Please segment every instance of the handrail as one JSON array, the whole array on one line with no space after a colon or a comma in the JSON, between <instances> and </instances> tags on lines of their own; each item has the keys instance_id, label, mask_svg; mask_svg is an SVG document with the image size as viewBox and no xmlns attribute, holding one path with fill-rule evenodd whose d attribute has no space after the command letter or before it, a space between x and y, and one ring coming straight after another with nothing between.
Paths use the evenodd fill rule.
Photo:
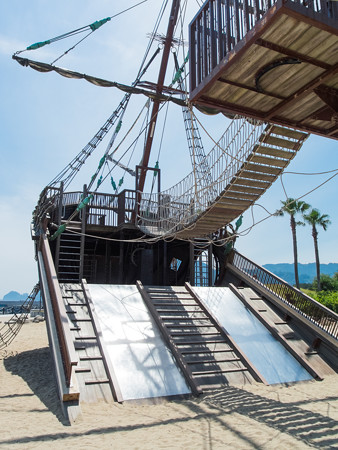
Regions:
<instances>
[{"instance_id":1,"label":"handrail","mask_svg":"<svg viewBox=\"0 0 338 450\"><path fill-rule=\"evenodd\" d=\"M275 275L234 250L232 261L228 264L243 273L256 285L262 287L271 294L276 297L290 309L296 312L304 317L317 327L338 341L338 314L326 307Z\"/></svg>"},{"instance_id":2,"label":"handrail","mask_svg":"<svg viewBox=\"0 0 338 450\"><path fill-rule=\"evenodd\" d=\"M78 362L73 345L73 341L71 335L68 323L68 319L63 301L62 294L58 283L53 261L47 237L44 233L40 238L40 248L43 260L49 290L54 314L55 321L64 368L65 377L67 386L71 384L72 369Z\"/></svg>"}]
</instances>

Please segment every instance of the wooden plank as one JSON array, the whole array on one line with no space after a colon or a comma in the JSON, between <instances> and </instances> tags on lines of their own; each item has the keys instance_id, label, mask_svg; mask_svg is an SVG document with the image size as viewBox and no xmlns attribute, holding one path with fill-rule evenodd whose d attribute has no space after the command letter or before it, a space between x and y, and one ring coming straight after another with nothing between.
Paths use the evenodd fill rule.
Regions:
<instances>
[{"instance_id":1,"label":"wooden plank","mask_svg":"<svg viewBox=\"0 0 338 450\"><path fill-rule=\"evenodd\" d=\"M148 293L141 283L141 281L137 280L136 285L143 299L146 304L148 309L152 315L163 336L165 341L173 354L185 377L192 391L195 395L199 395L203 392L201 388L197 384L190 369L183 359L182 356L177 347L178 343L175 343L171 337L165 325L152 303L152 301Z\"/></svg>"},{"instance_id":2,"label":"wooden plank","mask_svg":"<svg viewBox=\"0 0 338 450\"><path fill-rule=\"evenodd\" d=\"M212 313L206 306L200 298L199 296L193 289L189 283L185 283L185 287L199 305L205 312L209 317L212 322L215 323L216 327L224 338L231 346L234 350L234 353L238 355L241 359L242 363L246 366L253 377L257 381L259 381L267 385L268 384L264 377L260 374L258 370L254 367L246 356L238 346L227 331L220 323L217 319Z\"/></svg>"},{"instance_id":3,"label":"wooden plank","mask_svg":"<svg viewBox=\"0 0 338 450\"><path fill-rule=\"evenodd\" d=\"M255 180L273 182L276 178L276 176L267 174L259 173L251 171L247 171L246 168L245 168L240 171L238 176L242 178L254 179Z\"/></svg>"},{"instance_id":4,"label":"wooden plank","mask_svg":"<svg viewBox=\"0 0 338 450\"><path fill-rule=\"evenodd\" d=\"M282 171L282 169L280 169L268 166L264 166L260 164L253 164L249 162L250 163L245 163L245 170L254 171L252 172L258 173L262 173L271 174L276 176L280 174Z\"/></svg>"},{"instance_id":5,"label":"wooden plank","mask_svg":"<svg viewBox=\"0 0 338 450\"><path fill-rule=\"evenodd\" d=\"M293 150L297 150L297 146L298 142L288 141L288 140L268 135L269 136L262 136L260 139L263 143L268 144L274 145L280 147L289 149Z\"/></svg>"},{"instance_id":6,"label":"wooden plank","mask_svg":"<svg viewBox=\"0 0 338 450\"><path fill-rule=\"evenodd\" d=\"M231 183L234 185L246 186L250 186L256 188L260 188L264 189L264 192L270 185L271 184L263 181L259 181L252 179L243 178L239 176Z\"/></svg>"},{"instance_id":7,"label":"wooden plank","mask_svg":"<svg viewBox=\"0 0 338 450\"><path fill-rule=\"evenodd\" d=\"M290 160L296 155L296 152L294 151L280 150L275 148L269 147L262 145L258 145L254 150L255 153L263 154L268 155L274 156Z\"/></svg>"},{"instance_id":8,"label":"wooden plank","mask_svg":"<svg viewBox=\"0 0 338 450\"><path fill-rule=\"evenodd\" d=\"M254 154L252 154L248 159L248 161L259 164L264 164L283 168L287 166L289 163L289 161L261 156Z\"/></svg>"},{"instance_id":9,"label":"wooden plank","mask_svg":"<svg viewBox=\"0 0 338 450\"><path fill-rule=\"evenodd\" d=\"M264 189L254 188L250 188L252 187L238 185L236 184L237 185L232 185L229 187L229 191L236 192L250 193L254 195L262 195L265 191Z\"/></svg>"}]
</instances>

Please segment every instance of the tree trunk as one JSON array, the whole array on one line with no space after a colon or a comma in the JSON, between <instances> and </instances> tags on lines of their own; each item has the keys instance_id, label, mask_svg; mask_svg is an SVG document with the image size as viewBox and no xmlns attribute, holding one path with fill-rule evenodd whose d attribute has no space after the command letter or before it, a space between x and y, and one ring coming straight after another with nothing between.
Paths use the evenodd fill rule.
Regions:
<instances>
[{"instance_id":1,"label":"tree trunk","mask_svg":"<svg viewBox=\"0 0 338 450\"><path fill-rule=\"evenodd\" d=\"M291 215L290 220L290 224L292 232L293 244L294 260L294 264L295 282L296 286L299 290L299 285L298 266L298 254L297 247L296 228L296 224L295 219L293 215Z\"/></svg>"},{"instance_id":2,"label":"tree trunk","mask_svg":"<svg viewBox=\"0 0 338 450\"><path fill-rule=\"evenodd\" d=\"M321 290L320 275L320 263L319 259L318 242L318 232L317 232L315 224L313 224L312 227L312 235L314 240L315 256L316 265L317 283L317 288L319 292Z\"/></svg>"}]
</instances>

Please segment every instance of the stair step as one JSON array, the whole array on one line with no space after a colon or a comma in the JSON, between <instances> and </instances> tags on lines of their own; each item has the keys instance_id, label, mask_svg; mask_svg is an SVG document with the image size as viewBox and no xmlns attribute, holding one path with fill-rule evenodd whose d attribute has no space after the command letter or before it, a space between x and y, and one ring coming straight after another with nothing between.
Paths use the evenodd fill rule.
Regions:
<instances>
[{"instance_id":1,"label":"stair step","mask_svg":"<svg viewBox=\"0 0 338 450\"><path fill-rule=\"evenodd\" d=\"M242 367L244 368L221 369L217 370L206 371L192 372L194 376L200 376L213 374L230 373L235 372L239 372L248 371L248 368Z\"/></svg>"},{"instance_id":2,"label":"stair step","mask_svg":"<svg viewBox=\"0 0 338 450\"><path fill-rule=\"evenodd\" d=\"M87 385L98 384L109 383L109 379L107 378L103 378L99 379L99 378L97 379L89 379L85 380L85 384Z\"/></svg>"},{"instance_id":3,"label":"stair step","mask_svg":"<svg viewBox=\"0 0 338 450\"><path fill-rule=\"evenodd\" d=\"M263 135L260 137L260 141L269 144L284 148L287 148L292 150L296 150L299 145L299 143L298 142L290 141L280 138L269 135Z\"/></svg>"},{"instance_id":4,"label":"stair step","mask_svg":"<svg viewBox=\"0 0 338 450\"><path fill-rule=\"evenodd\" d=\"M168 324L166 324L164 325L168 328L212 328L216 326L212 324L185 324L187 325L181 324L177 325L173 324L172 325Z\"/></svg>"},{"instance_id":5,"label":"stair step","mask_svg":"<svg viewBox=\"0 0 338 450\"><path fill-rule=\"evenodd\" d=\"M71 319L72 322L91 322L93 321L89 318L74 318L76 319Z\"/></svg>"},{"instance_id":6,"label":"stair step","mask_svg":"<svg viewBox=\"0 0 338 450\"><path fill-rule=\"evenodd\" d=\"M189 306L194 306L198 305L196 303L186 304L170 302L169 303L159 302L153 302L153 305L156 306L178 306L182 307Z\"/></svg>"},{"instance_id":7,"label":"stair step","mask_svg":"<svg viewBox=\"0 0 338 450\"><path fill-rule=\"evenodd\" d=\"M169 334L173 337L181 337L188 336L186 337L195 336L218 336L219 334L220 333L216 331L216 332L177 332L172 332Z\"/></svg>"},{"instance_id":8,"label":"stair step","mask_svg":"<svg viewBox=\"0 0 338 450\"><path fill-rule=\"evenodd\" d=\"M76 366L75 371L77 373L84 373L91 372L91 369L89 368L82 367Z\"/></svg>"},{"instance_id":9,"label":"stair step","mask_svg":"<svg viewBox=\"0 0 338 450\"><path fill-rule=\"evenodd\" d=\"M280 174L282 171L282 169L260 164L254 163L248 163L246 164L245 165L245 170L252 171L256 173L260 173L271 174L276 176Z\"/></svg>"},{"instance_id":10,"label":"stair step","mask_svg":"<svg viewBox=\"0 0 338 450\"><path fill-rule=\"evenodd\" d=\"M296 152L291 150L290 151L286 150L275 149L275 148L262 145L254 147L254 152L256 153L279 157L290 160L291 159L295 156Z\"/></svg>"},{"instance_id":11,"label":"stair step","mask_svg":"<svg viewBox=\"0 0 338 450\"><path fill-rule=\"evenodd\" d=\"M75 306L87 306L87 304L85 303L67 303L67 305L72 307Z\"/></svg>"},{"instance_id":12,"label":"stair step","mask_svg":"<svg viewBox=\"0 0 338 450\"><path fill-rule=\"evenodd\" d=\"M205 353L208 354L221 353L225 353L234 352L234 350L230 348L228 349L216 349L212 350L210 349L192 350L182 350L179 352L183 355L203 354Z\"/></svg>"},{"instance_id":13,"label":"stair step","mask_svg":"<svg viewBox=\"0 0 338 450\"><path fill-rule=\"evenodd\" d=\"M197 341L199 340L193 341L179 341L175 342L175 345L178 346L191 345L195 345L216 344L225 344L227 343L223 340L217 340L213 339L215 340L205 340Z\"/></svg>"},{"instance_id":14,"label":"stair step","mask_svg":"<svg viewBox=\"0 0 338 450\"><path fill-rule=\"evenodd\" d=\"M284 168L289 162L288 160L278 159L261 156L254 154L250 156L248 160L255 163L263 164L280 167Z\"/></svg>"},{"instance_id":15,"label":"stair step","mask_svg":"<svg viewBox=\"0 0 338 450\"><path fill-rule=\"evenodd\" d=\"M206 314L202 311L194 310L176 309L157 309L158 314L159 313L174 314L178 313L180 314L185 313L189 313ZM194 306L196 306L195 304Z\"/></svg>"},{"instance_id":16,"label":"stair step","mask_svg":"<svg viewBox=\"0 0 338 450\"><path fill-rule=\"evenodd\" d=\"M96 336L76 336L75 339L78 340L95 340L97 339Z\"/></svg>"},{"instance_id":17,"label":"stair step","mask_svg":"<svg viewBox=\"0 0 338 450\"><path fill-rule=\"evenodd\" d=\"M217 360L213 359L209 360L205 359L206 360L187 361L185 362L190 365L205 364L214 364L236 362L241 361L241 359L239 358L230 358L232 359L227 359Z\"/></svg>"},{"instance_id":18,"label":"stair step","mask_svg":"<svg viewBox=\"0 0 338 450\"><path fill-rule=\"evenodd\" d=\"M304 139L307 135L307 134L302 132L291 129L286 128L275 125L274 125L270 131L270 133L276 134L292 138L297 139Z\"/></svg>"},{"instance_id":19,"label":"stair step","mask_svg":"<svg viewBox=\"0 0 338 450\"><path fill-rule=\"evenodd\" d=\"M101 360L103 359L102 355L94 355L90 356L83 356L79 358L81 362L82 361L86 361L97 360Z\"/></svg>"}]
</instances>

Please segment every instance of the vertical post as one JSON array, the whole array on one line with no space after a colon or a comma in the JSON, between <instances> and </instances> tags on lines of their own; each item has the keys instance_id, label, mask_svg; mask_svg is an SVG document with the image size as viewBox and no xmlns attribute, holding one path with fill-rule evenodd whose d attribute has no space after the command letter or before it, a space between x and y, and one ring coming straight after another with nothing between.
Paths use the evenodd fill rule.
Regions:
<instances>
[{"instance_id":1,"label":"vertical post","mask_svg":"<svg viewBox=\"0 0 338 450\"><path fill-rule=\"evenodd\" d=\"M190 252L190 256L189 260L190 264L190 284L193 286L195 286L195 268L194 249L194 243L192 242L190 242L190 249L189 247Z\"/></svg>"},{"instance_id":2,"label":"vertical post","mask_svg":"<svg viewBox=\"0 0 338 450\"><path fill-rule=\"evenodd\" d=\"M196 71L197 67L196 50L196 23L198 19L195 19L197 20L193 23L189 25L189 54L190 56L189 61L190 83L190 92L191 92L195 89L196 85Z\"/></svg>"},{"instance_id":3,"label":"vertical post","mask_svg":"<svg viewBox=\"0 0 338 450\"><path fill-rule=\"evenodd\" d=\"M210 0L209 3L209 15L210 37L210 67L209 71L211 72L213 68L217 65L217 38L215 30L215 12L214 5L215 7L215 2L214 0Z\"/></svg>"},{"instance_id":4,"label":"vertical post","mask_svg":"<svg viewBox=\"0 0 338 450\"><path fill-rule=\"evenodd\" d=\"M212 244L209 244L208 247L208 286L212 286L213 284L213 259L212 248Z\"/></svg>"},{"instance_id":5,"label":"vertical post","mask_svg":"<svg viewBox=\"0 0 338 450\"><path fill-rule=\"evenodd\" d=\"M220 63L224 55L224 36L222 26L222 9L221 0L216 0L216 21L217 25L218 41L218 63Z\"/></svg>"},{"instance_id":6,"label":"vertical post","mask_svg":"<svg viewBox=\"0 0 338 450\"><path fill-rule=\"evenodd\" d=\"M234 23L234 30L235 44L237 44L240 40L240 32L239 13L239 6L238 1L234 1L233 5L234 11L234 19L233 17Z\"/></svg>"},{"instance_id":7,"label":"vertical post","mask_svg":"<svg viewBox=\"0 0 338 450\"><path fill-rule=\"evenodd\" d=\"M82 210L81 231L80 255L80 259L79 278L79 282L83 279L84 265L84 260L85 240L86 223L87 219L87 206L85 206ZM83 185L83 198L84 200L87 196L88 192L87 191L87 185Z\"/></svg>"},{"instance_id":8,"label":"vertical post","mask_svg":"<svg viewBox=\"0 0 338 450\"><path fill-rule=\"evenodd\" d=\"M119 284L123 284L123 276L124 258L124 244L123 240L124 238L124 234L122 230L120 233L119 253L119 272L118 276Z\"/></svg>"},{"instance_id":9,"label":"vertical post","mask_svg":"<svg viewBox=\"0 0 338 450\"><path fill-rule=\"evenodd\" d=\"M200 84L202 79L203 73L202 66L203 68L203 61L202 46L201 41L202 43L202 36L201 21L202 19L200 15L197 20L197 28L196 32L197 38L197 45L196 58L197 66L196 70L197 78L197 84Z\"/></svg>"},{"instance_id":10,"label":"vertical post","mask_svg":"<svg viewBox=\"0 0 338 450\"><path fill-rule=\"evenodd\" d=\"M124 190L118 194L118 217L117 224L118 226L122 225L125 221L125 209L126 195L126 191Z\"/></svg>"},{"instance_id":11,"label":"vertical post","mask_svg":"<svg viewBox=\"0 0 338 450\"><path fill-rule=\"evenodd\" d=\"M254 23L256 23L260 18L260 13L259 0L254 0Z\"/></svg>"},{"instance_id":12,"label":"vertical post","mask_svg":"<svg viewBox=\"0 0 338 450\"><path fill-rule=\"evenodd\" d=\"M207 29L208 26L207 21L207 13L205 8L202 13L203 20L202 29L202 52L203 56L202 61L203 61L202 74L202 79L204 79L208 74L208 65L209 67L208 60L208 43L207 34L208 36Z\"/></svg>"},{"instance_id":13,"label":"vertical post","mask_svg":"<svg viewBox=\"0 0 338 450\"><path fill-rule=\"evenodd\" d=\"M172 41L174 30L177 20L180 4L180 0L173 0L169 20L163 52L159 75L158 77L156 93L162 93L164 82ZM158 100L154 100L153 107L150 119L145 147L141 164L142 168L138 185L140 193L142 193L144 188L146 173L145 168L148 166L150 154L159 108L160 103ZM136 197L141 197L138 193Z\"/></svg>"},{"instance_id":14,"label":"vertical post","mask_svg":"<svg viewBox=\"0 0 338 450\"><path fill-rule=\"evenodd\" d=\"M168 285L167 272L167 242L165 241L163 241L163 284L164 286Z\"/></svg>"},{"instance_id":15,"label":"vertical post","mask_svg":"<svg viewBox=\"0 0 338 450\"><path fill-rule=\"evenodd\" d=\"M63 203L64 183L62 182L60 183L59 200L58 208L57 221L57 225L61 225L62 215ZM55 263L55 267L57 274L58 272L59 265L60 249L60 242L61 236L58 236L56 243Z\"/></svg>"},{"instance_id":16,"label":"vertical post","mask_svg":"<svg viewBox=\"0 0 338 450\"><path fill-rule=\"evenodd\" d=\"M243 0L243 10L244 28L244 34L245 36L250 29L249 16L248 0Z\"/></svg>"},{"instance_id":17,"label":"vertical post","mask_svg":"<svg viewBox=\"0 0 338 450\"><path fill-rule=\"evenodd\" d=\"M227 53L231 51L232 47L232 37L230 19L230 0L225 0L225 21L226 29L225 27L226 33L226 49Z\"/></svg>"}]
</instances>

